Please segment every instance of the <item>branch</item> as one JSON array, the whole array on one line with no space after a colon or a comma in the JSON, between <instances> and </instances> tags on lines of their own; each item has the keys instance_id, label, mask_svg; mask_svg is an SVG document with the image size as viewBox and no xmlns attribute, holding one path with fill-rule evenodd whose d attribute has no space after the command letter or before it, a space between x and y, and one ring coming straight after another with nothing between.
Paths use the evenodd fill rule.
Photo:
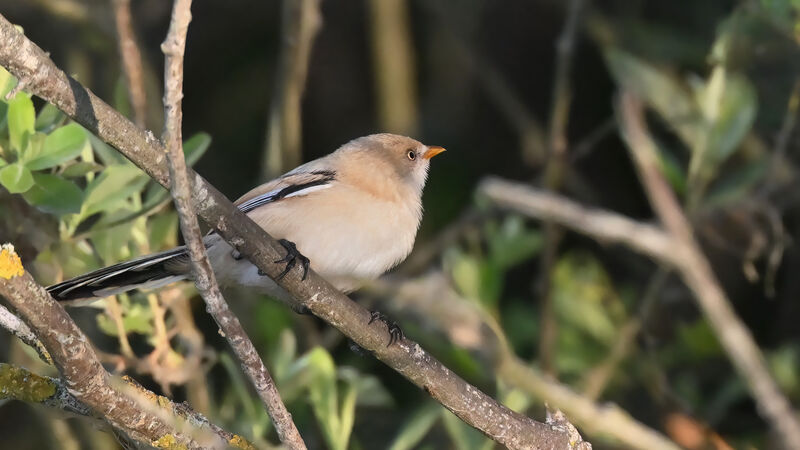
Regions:
<instances>
[{"instance_id":1,"label":"branch","mask_svg":"<svg viewBox=\"0 0 800 450\"><path fill-rule=\"evenodd\" d=\"M294 297L297 303L336 328L356 343L421 388L467 423L498 442L511 448L569 448L568 435L551 427L510 410L465 381L426 352L416 343L407 339L388 347L386 326L378 321L370 323L370 312L347 297L311 270L303 282L298 267L277 283ZM169 186L169 176L165 161L164 148L151 134L143 131L55 66L45 53L18 31L4 17L0 16L0 64L21 80L25 80L29 91L54 105L118 150L162 185ZM196 173L189 170L193 186L192 193L198 215L237 250L271 278L277 279L283 267L272 262L283 257L284 249L260 227L232 204L228 199Z\"/></svg>"},{"instance_id":2,"label":"branch","mask_svg":"<svg viewBox=\"0 0 800 450\"><path fill-rule=\"evenodd\" d=\"M122 62L122 67L133 114L134 121L141 129L146 127L146 96L141 53L137 44L131 18L130 0L112 0L115 23L118 39L119 50Z\"/></svg>"},{"instance_id":3,"label":"branch","mask_svg":"<svg viewBox=\"0 0 800 450\"><path fill-rule=\"evenodd\" d=\"M290 449L306 449L305 444L282 401L272 378L238 319L229 308L220 290L206 252L203 238L191 199L191 184L182 149L182 111L181 106L183 78L183 60L188 27L191 20L191 0L175 0L168 34L162 46L166 59L165 66L165 121L163 141L167 149L170 175L172 182L171 191L180 219L181 230L190 255L195 283L207 306L207 310L215 320L239 359L245 372L264 403L273 422L280 440Z\"/></svg>"},{"instance_id":4,"label":"branch","mask_svg":"<svg viewBox=\"0 0 800 450\"><path fill-rule=\"evenodd\" d=\"M675 241L676 267L686 284L694 293L698 303L735 367L746 382L762 416L775 430L787 448L800 448L800 423L788 400L780 390L768 370L762 355L750 332L736 315L727 297L716 278L708 261L702 253L694 237L692 228L682 211L674 195L660 171L654 144L647 130L641 103L631 93L622 93L618 106L624 136L653 208Z\"/></svg>"},{"instance_id":5,"label":"branch","mask_svg":"<svg viewBox=\"0 0 800 450\"><path fill-rule=\"evenodd\" d=\"M89 341L60 304L53 300L46 290L35 282L30 274L25 271L19 258L10 244L0 245L0 293L13 307L44 345L64 381L64 386L77 401L92 410L94 414L116 429L120 430L136 441L152 444L169 441L194 449L224 446L230 440L215 427L206 426L213 433L205 433L204 440L198 441L191 435L175 429L171 424L151 412L143 410L134 400L116 390L112 385L111 377L101 364ZM142 389L153 399L154 405L171 417L171 411L176 408L170 401ZM191 413L191 418L200 416Z\"/></svg>"},{"instance_id":6,"label":"branch","mask_svg":"<svg viewBox=\"0 0 800 450\"><path fill-rule=\"evenodd\" d=\"M583 206L563 196L531 187L525 184L507 181L494 177L488 177L479 184L478 192L497 205L537 219L551 221L589 236L603 243L620 243L668 264L677 265L680 259L676 257L674 239L658 227L635 221L622 215L600 209Z\"/></svg>"},{"instance_id":7,"label":"branch","mask_svg":"<svg viewBox=\"0 0 800 450\"><path fill-rule=\"evenodd\" d=\"M0 325L36 351L41 359L47 364L52 365L53 361L47 350L42 343L31 330L28 326L4 306L0 304Z\"/></svg>"},{"instance_id":8,"label":"branch","mask_svg":"<svg viewBox=\"0 0 800 450\"><path fill-rule=\"evenodd\" d=\"M392 133L413 135L417 124L417 98L415 60L410 33L408 0L371 0L366 3L370 14L369 19L373 69L375 77L375 89L381 128Z\"/></svg>"},{"instance_id":9,"label":"branch","mask_svg":"<svg viewBox=\"0 0 800 450\"><path fill-rule=\"evenodd\" d=\"M30 372L24 368L5 363L0 363L0 399L4 400L9 399L41 404L58 409L64 412L94 418L91 409L72 395L61 379L42 376Z\"/></svg>"},{"instance_id":10,"label":"branch","mask_svg":"<svg viewBox=\"0 0 800 450\"><path fill-rule=\"evenodd\" d=\"M454 291L443 274L436 272L416 279L399 281L379 280L369 286L370 292L393 298L387 305L401 313L413 313L414 319L426 324L431 324L446 334L449 341L478 355L479 359L489 361L498 378L555 408L562 410L585 434L593 437L610 436L630 448L646 450L679 450L677 446L662 434L639 422L618 406L612 403L599 404L573 391L569 386L553 381L521 359L515 354L500 326L492 316L481 309L476 302L462 297Z\"/></svg>"},{"instance_id":11,"label":"branch","mask_svg":"<svg viewBox=\"0 0 800 450\"><path fill-rule=\"evenodd\" d=\"M85 417L107 426L100 418L96 417L90 408L75 397L69 390L62 379L43 376L31 372L21 367L5 363L0 363L0 400L10 399L39 404L56 409L66 413ZM169 414L174 418L189 424L194 427L215 433L225 441L229 447L250 450L256 449L253 445L240 436L226 431L213 424L204 416L190 409L184 404L175 403L165 397L156 395L140 386L127 377L123 377L120 384L141 398L148 408L162 408L160 412Z\"/></svg>"},{"instance_id":12,"label":"branch","mask_svg":"<svg viewBox=\"0 0 800 450\"><path fill-rule=\"evenodd\" d=\"M282 22L283 44L280 53L274 93L269 112L266 134L265 152L261 174L263 179L272 179L301 164L301 101L305 86L313 41L321 26L322 21L319 9L319 0L283 0L283 11Z\"/></svg>"},{"instance_id":13,"label":"branch","mask_svg":"<svg viewBox=\"0 0 800 450\"><path fill-rule=\"evenodd\" d=\"M564 175L567 169L567 129L571 99L571 87L570 78L575 39L585 0L571 0L563 30L557 41L554 77L548 141L548 158L544 171L544 187L552 191L559 191L563 183ZM558 256L558 250L563 234L561 227L547 221L544 225L545 246L541 255L539 289L539 294L541 305L541 329L539 335L539 358L544 371L551 376L557 376L553 361L556 342L558 338L558 324L554 310L551 285Z\"/></svg>"}]
</instances>

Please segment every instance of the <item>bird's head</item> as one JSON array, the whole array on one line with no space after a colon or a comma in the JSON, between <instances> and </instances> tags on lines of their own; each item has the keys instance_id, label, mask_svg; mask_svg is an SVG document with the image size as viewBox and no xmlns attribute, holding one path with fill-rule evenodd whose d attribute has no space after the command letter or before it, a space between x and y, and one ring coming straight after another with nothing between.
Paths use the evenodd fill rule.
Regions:
<instances>
[{"instance_id":1,"label":"bird's head","mask_svg":"<svg viewBox=\"0 0 800 450\"><path fill-rule=\"evenodd\" d=\"M398 135L385 133L365 136L351 141L340 149L343 157L355 163L351 166L359 167L362 173L360 175L366 178L384 178L387 182L394 179L420 196L426 181L431 158L446 150L442 147L425 145L415 139Z\"/></svg>"}]
</instances>

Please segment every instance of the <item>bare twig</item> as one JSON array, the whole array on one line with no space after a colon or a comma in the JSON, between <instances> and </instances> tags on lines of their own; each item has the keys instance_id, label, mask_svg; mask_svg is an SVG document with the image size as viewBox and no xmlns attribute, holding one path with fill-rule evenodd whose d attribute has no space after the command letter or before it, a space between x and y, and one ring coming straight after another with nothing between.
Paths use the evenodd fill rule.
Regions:
<instances>
[{"instance_id":1,"label":"bare twig","mask_svg":"<svg viewBox=\"0 0 800 450\"><path fill-rule=\"evenodd\" d=\"M261 174L263 179L271 179L300 164L302 159L301 149L301 101L305 86L310 56L314 38L321 27L322 20L319 8L320 0L284 0L282 22L283 43L279 58L275 88L269 112L266 130L265 150Z\"/></svg>"},{"instance_id":2,"label":"bare twig","mask_svg":"<svg viewBox=\"0 0 800 450\"><path fill-rule=\"evenodd\" d=\"M288 411L282 401L272 378L260 358L257 351L238 320L230 310L221 293L206 253L204 243L192 202L190 180L183 154L181 129L182 119L181 105L183 78L183 58L188 27L191 20L191 0L175 0L169 31L162 47L165 57L165 123L163 141L166 148L171 180L171 191L180 219L181 230L191 259L195 284L206 303L208 312L212 315L239 359L244 370L267 408L281 442L291 449L306 449L305 445Z\"/></svg>"},{"instance_id":3,"label":"bare twig","mask_svg":"<svg viewBox=\"0 0 800 450\"><path fill-rule=\"evenodd\" d=\"M549 220L592 237L604 243L620 243L646 254L658 260L671 264L677 264L673 239L657 226L639 222L609 211L583 206L561 195L553 194L521 183L509 182L492 176L482 181L479 187L479 192L484 195L496 205L542 220Z\"/></svg>"},{"instance_id":4,"label":"bare twig","mask_svg":"<svg viewBox=\"0 0 800 450\"><path fill-rule=\"evenodd\" d=\"M645 188L653 208L676 243L674 251L678 257L679 263L676 267L687 285L694 293L698 303L738 372L747 383L761 414L776 431L787 448L800 448L800 423L788 400L780 390L768 370L762 355L750 332L736 315L726 295L719 284L708 261L702 253L694 237L692 229L669 186L660 171L654 144L647 131L641 103L631 93L622 93L618 106L624 134L639 173L639 177Z\"/></svg>"},{"instance_id":5,"label":"bare twig","mask_svg":"<svg viewBox=\"0 0 800 450\"><path fill-rule=\"evenodd\" d=\"M407 0L370 0L368 4L371 17L368 21L371 29L372 59L376 81L375 85L381 128L389 132L411 135L415 134L417 118L416 72L409 20L408 4Z\"/></svg>"},{"instance_id":6,"label":"bare twig","mask_svg":"<svg viewBox=\"0 0 800 450\"><path fill-rule=\"evenodd\" d=\"M571 0L563 30L557 41L548 138L548 158L544 170L544 185L548 190L557 191L561 189L567 167L567 128L571 98L571 85L570 81L572 60L578 26L585 0ZM544 372L552 376L557 376L554 364L554 354L558 333L558 323L553 305L552 284L553 273L558 257L558 248L564 232L558 225L547 221L544 225L545 247L541 254L540 274L537 292L539 297L540 305L541 327L538 341L539 345L539 359Z\"/></svg>"},{"instance_id":7,"label":"bare twig","mask_svg":"<svg viewBox=\"0 0 800 450\"><path fill-rule=\"evenodd\" d=\"M296 302L339 330L356 343L421 388L467 423L498 442L511 448L569 448L568 435L508 409L462 379L408 338L388 347L385 326L377 321L369 323L370 312L341 293L311 269L303 282L299 269L295 269L277 282L292 295ZM112 108L55 66L46 54L17 30L4 17L0 16L0 64L18 78L28 80L26 84L32 93L51 103L118 150L160 184L169 186L169 175L163 145L149 133L142 131ZM267 275L275 280L283 269L273 262L282 258L285 251L282 246L199 175L189 169L193 187L192 193L198 215L221 236Z\"/></svg>"},{"instance_id":8,"label":"bare twig","mask_svg":"<svg viewBox=\"0 0 800 450\"><path fill-rule=\"evenodd\" d=\"M177 431L160 418L138 407L137 403L111 387L110 376L102 366L88 339L61 306L49 294L43 287L37 284L29 273L25 271L19 258L10 244L5 244L0 247L0 294L10 303L47 350L64 381L64 386L74 398L92 410L94 414L116 429L120 430L136 441L150 444L165 439L190 448L204 448L224 444L223 437L215 432L216 443L198 442L188 435ZM172 406L171 402L165 399L156 403L158 407Z\"/></svg>"},{"instance_id":9,"label":"bare twig","mask_svg":"<svg viewBox=\"0 0 800 450\"><path fill-rule=\"evenodd\" d=\"M141 128L146 128L146 96L141 53L137 44L132 22L130 0L112 0L116 30L118 39L119 50L122 62L122 66L133 114L134 122Z\"/></svg>"},{"instance_id":10,"label":"bare twig","mask_svg":"<svg viewBox=\"0 0 800 450\"><path fill-rule=\"evenodd\" d=\"M0 304L0 327L4 328L36 351L41 359L46 363L52 365L53 361L47 350L42 343L25 323L16 316L4 306Z\"/></svg>"}]
</instances>

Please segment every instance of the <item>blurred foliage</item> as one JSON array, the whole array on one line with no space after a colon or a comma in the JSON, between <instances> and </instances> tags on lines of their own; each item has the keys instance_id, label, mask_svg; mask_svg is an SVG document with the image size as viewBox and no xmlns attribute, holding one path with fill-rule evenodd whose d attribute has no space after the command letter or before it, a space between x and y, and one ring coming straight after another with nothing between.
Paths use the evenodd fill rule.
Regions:
<instances>
[{"instance_id":1,"label":"blurred foliage","mask_svg":"<svg viewBox=\"0 0 800 450\"><path fill-rule=\"evenodd\" d=\"M542 318L539 299L545 234L540 224L517 215L498 212L470 195L477 179L490 173L539 183L543 167L523 157L530 120L543 130L551 99L551 62L566 2L440 2L409 2L418 70L420 139L452 150L433 164L424 200L426 214L417 246L440 246L424 270L445 273L462 302L481 312L481 324L461 324L473 345L460 347L446 337L445 320L406 310L393 311L402 329L454 371L515 410L542 419L542 400L512 385L497 370L495 348L482 332L488 327L533 367L538 364L538 338L544 319L556 322L555 376L578 392L599 384L598 401L618 403L633 417L681 442L681 430L666 425L676 414L697 429L709 430L733 448L776 448L747 391L685 287L673 276L651 291L658 265L628 251L567 232L554 262L551 282L554 316ZM565 193L574 198L643 219L652 216L614 125L613 98L621 88L633 91L645 102L665 177L680 196L715 269L739 313L755 335L778 382L796 405L800 400L800 344L796 245L790 239L800 223L796 179L798 137L795 130L800 94L800 4L795 0L708 1L704 2L589 2L575 48ZM0 231L36 253L30 268L44 285L122 260L178 245L178 223L167 193L116 152L51 106L40 104L23 91L4 101L16 81L0 70ZM225 292L261 352L310 449L489 449L494 444L379 362L355 354L341 336L313 318L297 316L279 303L233 290ZM72 314L92 338L109 370L130 373L148 387L189 403L215 422L252 440L260 448L272 448L277 440L267 414L187 283L155 293L120 295ZM278 33L279 1L250 4L196 3L186 62L185 130L196 130L184 144L187 161L232 197L256 184L266 111ZM313 52L304 104L304 158L317 158L349 139L382 128L377 121L362 2L323 2L324 25ZM86 6L102 18L109 1L69 2L75 10L53 9L54 1L0 2L0 12L15 13L31 38L52 53L57 62L127 115L130 111L108 21L93 19ZM101 449L113 446L82 421L70 421L65 431L48 413L11 403L0 405L0 434L21 436L12 448L59 448L63 435ZM169 2L132 2L149 78L157 81L158 47L167 19ZM2 358L48 374L30 350L13 340L3 340ZM620 447L610 436L589 436L597 449ZM476 211L477 220L461 222L454 217L466 208ZM236 44L219 52L219 33ZM391 310L368 292L359 297ZM436 304L447 293L439 291L424 301ZM160 96L153 81L147 98ZM623 332L639 324L633 338Z\"/></svg>"}]
</instances>

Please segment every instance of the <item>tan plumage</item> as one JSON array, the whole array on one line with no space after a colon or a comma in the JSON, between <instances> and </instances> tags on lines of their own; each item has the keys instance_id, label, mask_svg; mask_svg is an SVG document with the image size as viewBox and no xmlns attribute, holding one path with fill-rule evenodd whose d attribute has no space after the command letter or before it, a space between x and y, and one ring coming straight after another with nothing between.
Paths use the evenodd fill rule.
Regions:
<instances>
[{"instance_id":1,"label":"tan plumage","mask_svg":"<svg viewBox=\"0 0 800 450\"><path fill-rule=\"evenodd\" d=\"M345 293L355 289L363 280L376 278L406 258L412 248L422 215L421 195L426 180L430 158L444 150L440 147L428 147L411 138L389 134L376 134L353 140L326 156L300 166L281 177L255 188L237 200L235 204L275 238L294 242L301 253L310 259L311 267ZM65 300L99 297L135 288L153 288L188 277L190 272L185 252L180 248L105 268L48 288L55 298ZM217 235L213 234L206 238L210 261L222 285L241 285L258 289L285 301L288 295L273 280L259 274L257 268L245 259L237 259L234 250Z\"/></svg>"}]
</instances>

